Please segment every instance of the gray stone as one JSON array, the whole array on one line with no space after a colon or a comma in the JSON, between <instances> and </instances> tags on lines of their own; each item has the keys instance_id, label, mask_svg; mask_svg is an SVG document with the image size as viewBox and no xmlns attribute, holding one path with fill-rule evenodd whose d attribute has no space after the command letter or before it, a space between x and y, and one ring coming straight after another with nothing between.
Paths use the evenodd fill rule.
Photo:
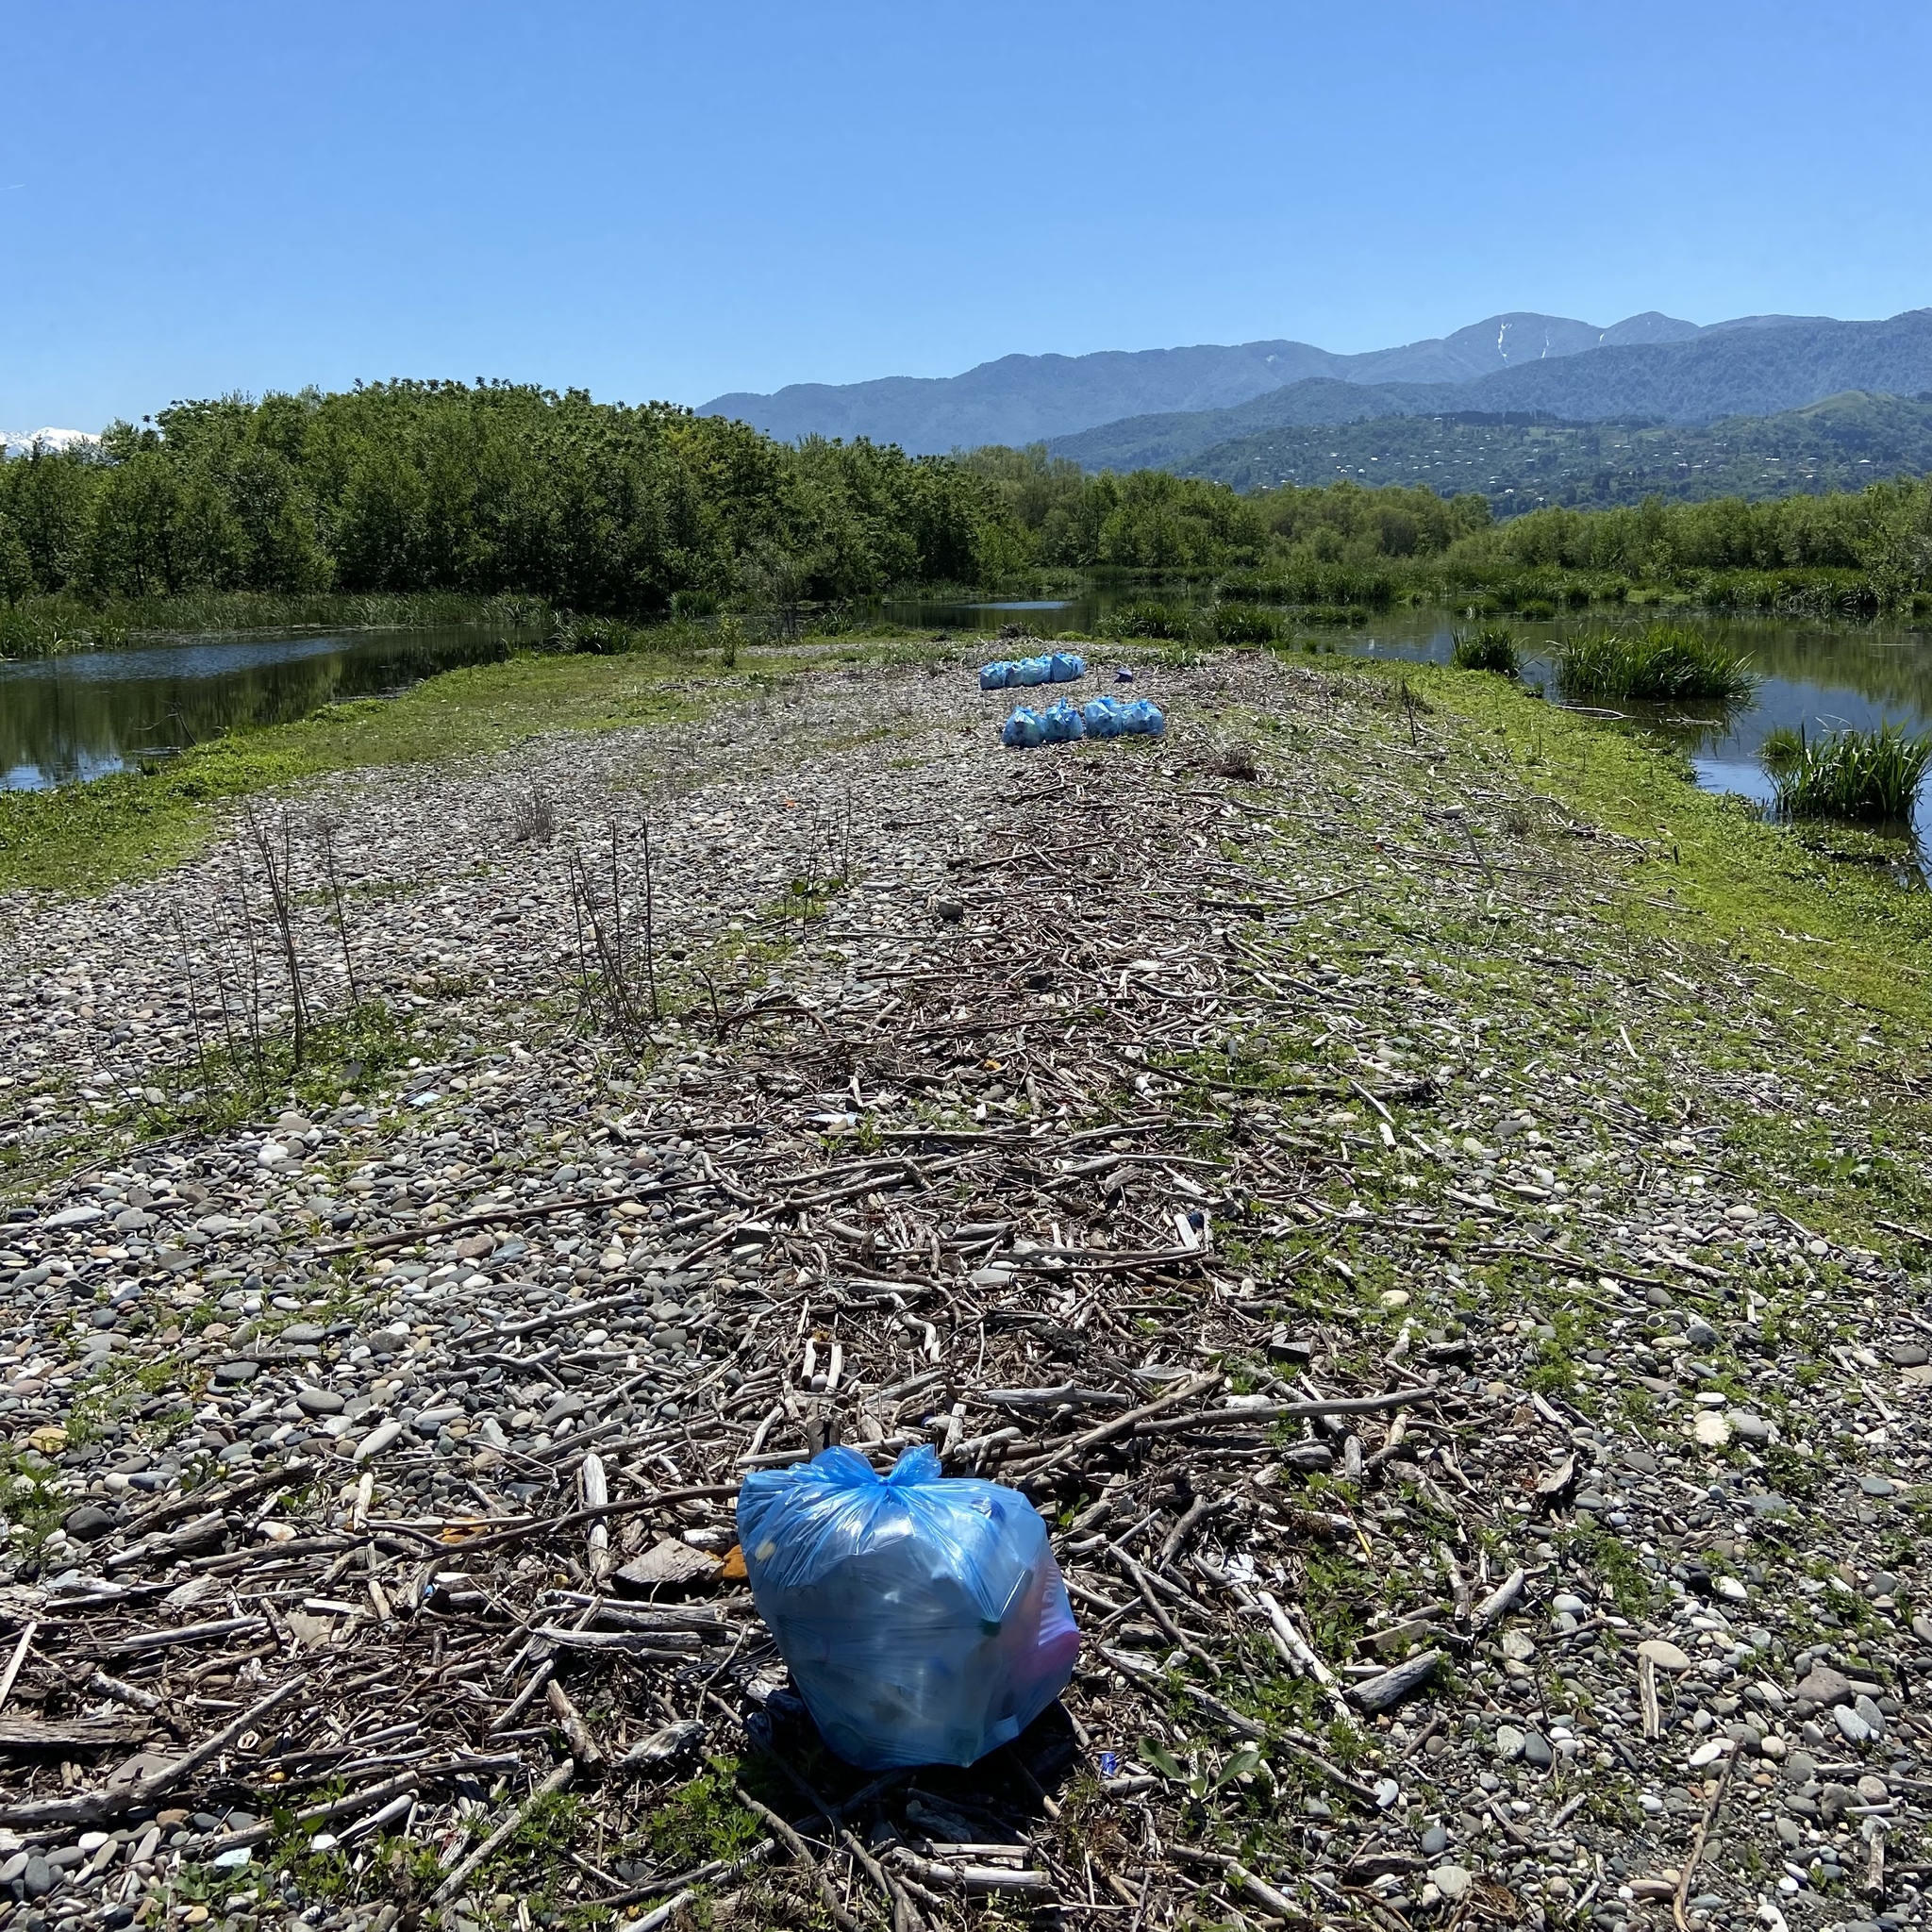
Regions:
<instances>
[{"instance_id":1,"label":"gray stone","mask_svg":"<svg viewBox=\"0 0 1932 1932\"><path fill-rule=\"evenodd\" d=\"M1875 1498L1886 1498L1895 1493L1895 1485L1888 1478L1878 1475L1866 1475L1859 1478L1859 1488L1866 1496Z\"/></svg>"},{"instance_id":2,"label":"gray stone","mask_svg":"<svg viewBox=\"0 0 1932 1932\"><path fill-rule=\"evenodd\" d=\"M1752 1441L1769 1441L1773 1426L1767 1419L1750 1410L1733 1408L1725 1413L1734 1436Z\"/></svg>"},{"instance_id":3,"label":"gray stone","mask_svg":"<svg viewBox=\"0 0 1932 1932\"><path fill-rule=\"evenodd\" d=\"M1447 1828L1440 1824L1429 1825L1424 1832L1421 1839L1421 1850L1424 1857L1431 1858L1439 1857L1448 1847L1451 1839Z\"/></svg>"},{"instance_id":4,"label":"gray stone","mask_svg":"<svg viewBox=\"0 0 1932 1932\"><path fill-rule=\"evenodd\" d=\"M1841 1705L1834 1708L1832 1715L1840 1733L1850 1744L1860 1745L1873 1741L1880 1733L1860 1712L1847 1706Z\"/></svg>"},{"instance_id":5,"label":"gray stone","mask_svg":"<svg viewBox=\"0 0 1932 1932\"><path fill-rule=\"evenodd\" d=\"M1525 1738L1523 1747L1523 1757L1525 1762L1539 1769L1548 1769L1553 1762L1554 1755L1551 1744L1539 1734L1531 1733Z\"/></svg>"},{"instance_id":6,"label":"gray stone","mask_svg":"<svg viewBox=\"0 0 1932 1932\"><path fill-rule=\"evenodd\" d=\"M294 1399L297 1407L304 1414L314 1417L323 1417L341 1413L346 1406L346 1399L336 1391L322 1388L304 1386L298 1389Z\"/></svg>"},{"instance_id":7,"label":"gray stone","mask_svg":"<svg viewBox=\"0 0 1932 1932\"><path fill-rule=\"evenodd\" d=\"M1821 1663L1815 1663L1795 1688L1795 1696L1819 1707L1832 1707L1849 1702L1854 1694L1850 1681L1842 1673Z\"/></svg>"},{"instance_id":8,"label":"gray stone","mask_svg":"<svg viewBox=\"0 0 1932 1932\"><path fill-rule=\"evenodd\" d=\"M258 1375L261 1365L258 1361L250 1359L231 1359L218 1364L213 1373L213 1380L218 1386L240 1387L249 1384Z\"/></svg>"},{"instance_id":9,"label":"gray stone","mask_svg":"<svg viewBox=\"0 0 1932 1932\"><path fill-rule=\"evenodd\" d=\"M97 1505L89 1503L80 1506L68 1513L63 1520L63 1526L69 1536L81 1542L91 1543L107 1535L117 1526L117 1519L113 1514Z\"/></svg>"},{"instance_id":10,"label":"gray stone","mask_svg":"<svg viewBox=\"0 0 1932 1932\"><path fill-rule=\"evenodd\" d=\"M1520 1727L1506 1724L1498 1727L1495 1736L1496 1754L1504 1762L1513 1762L1524 1754L1527 1736Z\"/></svg>"},{"instance_id":11,"label":"gray stone","mask_svg":"<svg viewBox=\"0 0 1932 1932\"><path fill-rule=\"evenodd\" d=\"M1657 1669L1680 1674L1690 1670L1692 1660L1680 1647L1666 1639L1646 1639L1637 1645L1637 1656L1649 1659Z\"/></svg>"},{"instance_id":12,"label":"gray stone","mask_svg":"<svg viewBox=\"0 0 1932 1932\"><path fill-rule=\"evenodd\" d=\"M1472 1883L1472 1874L1465 1868L1454 1863L1438 1866L1429 1873L1429 1878L1442 1898L1452 1904L1466 1896Z\"/></svg>"}]
</instances>

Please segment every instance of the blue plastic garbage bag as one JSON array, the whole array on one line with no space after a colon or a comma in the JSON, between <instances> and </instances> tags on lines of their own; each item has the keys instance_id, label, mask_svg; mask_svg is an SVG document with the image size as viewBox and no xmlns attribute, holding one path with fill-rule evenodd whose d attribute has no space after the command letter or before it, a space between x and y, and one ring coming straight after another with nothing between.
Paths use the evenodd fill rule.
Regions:
<instances>
[{"instance_id":1,"label":"blue plastic garbage bag","mask_svg":"<svg viewBox=\"0 0 1932 1932\"><path fill-rule=\"evenodd\" d=\"M1051 675L1051 658L1045 656L1037 656L1017 660L1011 667L1008 682L1009 686L1034 686L1049 682Z\"/></svg>"},{"instance_id":2,"label":"blue plastic garbage bag","mask_svg":"<svg viewBox=\"0 0 1932 1932\"><path fill-rule=\"evenodd\" d=\"M1009 661L1003 660L984 664L978 672L979 687L982 691L1002 690L1008 685L1013 666Z\"/></svg>"},{"instance_id":3,"label":"blue plastic garbage bag","mask_svg":"<svg viewBox=\"0 0 1932 1932\"><path fill-rule=\"evenodd\" d=\"M1124 707L1125 715L1124 728L1131 734L1163 737L1165 732L1165 719L1158 707L1150 700L1136 699Z\"/></svg>"},{"instance_id":4,"label":"blue plastic garbage bag","mask_svg":"<svg viewBox=\"0 0 1932 1932\"><path fill-rule=\"evenodd\" d=\"M1076 654L1055 652L1049 658L1050 681L1058 683L1074 681L1084 676L1086 670L1085 659Z\"/></svg>"},{"instance_id":5,"label":"blue plastic garbage bag","mask_svg":"<svg viewBox=\"0 0 1932 1932\"><path fill-rule=\"evenodd\" d=\"M1047 708L1041 720L1042 742L1062 742L1085 738L1085 727L1082 711L1061 699Z\"/></svg>"},{"instance_id":6,"label":"blue plastic garbage bag","mask_svg":"<svg viewBox=\"0 0 1932 1932\"><path fill-rule=\"evenodd\" d=\"M1009 747L1029 748L1042 743L1042 722L1039 714L1025 707L1016 707L1004 723L1001 732L1002 743Z\"/></svg>"},{"instance_id":7,"label":"blue plastic garbage bag","mask_svg":"<svg viewBox=\"0 0 1932 1932\"><path fill-rule=\"evenodd\" d=\"M1058 1697L1071 1678L1080 1639L1041 1519L1024 1496L990 1481L942 1477L937 1452L924 1445L907 1452L883 1478L853 1449L831 1447L808 1463L753 1473L741 1487L736 1521L755 1601L826 1742L844 1759L868 1771L932 1763L969 1765L1016 1736Z\"/></svg>"},{"instance_id":8,"label":"blue plastic garbage bag","mask_svg":"<svg viewBox=\"0 0 1932 1932\"><path fill-rule=\"evenodd\" d=\"M1092 698L1081 708L1087 737L1096 739L1111 739L1120 735L1123 729L1122 708L1105 696Z\"/></svg>"}]
</instances>

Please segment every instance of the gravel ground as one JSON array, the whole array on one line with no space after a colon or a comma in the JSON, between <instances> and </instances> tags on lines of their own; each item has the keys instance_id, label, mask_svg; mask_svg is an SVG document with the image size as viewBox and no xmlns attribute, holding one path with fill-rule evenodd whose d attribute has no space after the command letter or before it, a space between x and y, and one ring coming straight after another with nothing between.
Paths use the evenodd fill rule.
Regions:
<instances>
[{"instance_id":1,"label":"gravel ground","mask_svg":"<svg viewBox=\"0 0 1932 1932\"><path fill-rule=\"evenodd\" d=\"M1896 1218L1925 1182L1910 1049L1685 929L1635 937L1630 845L1578 824L1469 729L1371 679L1243 656L1142 670L1170 739L1002 753L966 666L811 672L685 726L537 742L511 758L344 778L270 809L196 865L96 901L8 903L0 1145L15 1176L1 1237L8 1543L0 1559L0 1899L7 1924L933 1924L1824 1926L1920 1924L1927 1880L1924 1560L1925 1238ZM837 1439L886 1459L914 1441L1026 1491L1049 1520L1085 1641L1063 1705L979 1767L868 1781L824 1752L749 1605L731 1524L736 1482ZM310 1037L291 1071L290 949Z\"/></svg>"}]
</instances>

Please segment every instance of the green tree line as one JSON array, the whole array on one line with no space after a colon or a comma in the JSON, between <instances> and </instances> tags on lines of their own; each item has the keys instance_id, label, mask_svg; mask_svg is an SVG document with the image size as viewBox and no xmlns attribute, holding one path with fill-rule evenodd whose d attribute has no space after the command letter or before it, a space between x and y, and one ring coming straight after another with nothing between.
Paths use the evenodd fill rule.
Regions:
<instances>
[{"instance_id":1,"label":"green tree line","mask_svg":"<svg viewBox=\"0 0 1932 1932\"><path fill-rule=\"evenodd\" d=\"M1809 580L1844 603L1893 608L1932 600L1932 484L1902 481L1833 495L1536 511L1497 524L1481 495L1345 482L1250 491L1154 470L1090 475L1041 446L918 458L866 441L778 443L748 425L659 403L632 408L521 385L397 381L350 390L176 404L142 425L113 425L99 444L0 464L0 596L72 595L97 602L199 591L528 594L566 609L636 617L722 603L763 608L833 602L923 585L1002 585L1043 570L1250 579L1255 593L1312 602L1464 593L1486 585L1541 585L1557 595L1618 595L1617 584L1674 584L1742 604L1787 601Z\"/></svg>"},{"instance_id":2,"label":"green tree line","mask_svg":"<svg viewBox=\"0 0 1932 1932\"><path fill-rule=\"evenodd\" d=\"M142 598L192 591L529 593L568 608L622 613L662 611L680 594L837 600L922 580L974 582L1008 566L1025 548L993 489L964 465L863 442L780 445L747 425L658 403L633 408L521 385L408 382L174 405L144 425L112 425L97 448L35 452L0 467L0 584L10 601L30 593Z\"/></svg>"}]
</instances>

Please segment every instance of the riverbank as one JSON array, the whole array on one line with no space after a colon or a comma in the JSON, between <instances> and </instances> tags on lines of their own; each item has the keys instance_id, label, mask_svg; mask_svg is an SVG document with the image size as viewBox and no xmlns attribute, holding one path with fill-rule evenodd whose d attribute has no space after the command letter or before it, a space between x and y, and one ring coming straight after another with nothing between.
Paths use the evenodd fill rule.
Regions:
<instances>
[{"instance_id":1,"label":"riverbank","mask_svg":"<svg viewBox=\"0 0 1932 1932\"><path fill-rule=\"evenodd\" d=\"M291 941L315 1021L363 1014L288 1070L285 1020L264 1023L274 1085L248 1101L247 960L270 1014L288 993L258 853L241 841L93 900L10 894L5 1118L20 1316L0 1418L12 1440L15 1601L42 1622L13 1694L43 1725L74 1724L77 1656L162 1625L199 1633L125 1660L185 1740L302 1675L261 1740L287 1810L349 1787L327 1838L269 1819L247 1752L182 1780L180 1842L144 1855L137 1803L125 1853L47 1866L64 1907L244 1890L319 1908L325 1926L445 1899L477 1924L597 1907L641 1914L710 1859L714 1924L776 1924L815 1894L805 1865L730 1869L766 1829L734 1794L780 1758L835 1805L865 1785L815 1747L728 1573L729 1495L748 1459L799 1454L829 1426L883 1456L914 1439L1026 1489L1050 1516L1087 1644L1065 1710L992 1759L861 1798L851 1910L868 1924L903 1875L935 1924L957 1917L950 1843L1012 1844L1068 1924L1110 1924L1109 1902L1158 1927L1252 1908L1339 1926L1374 1903L1410 1923L1650 1924L1675 1893L1690 1926L1743 1932L1769 1897L1796 1929L1920 1908L1932 1871L1925 1833L1924 1269L1931 1219L1924 979L1885 971L1913 898L1823 857L1689 785L1661 753L1478 675L1221 654L1141 667L1170 738L1002 753L966 662L811 665L682 691L528 686L522 718L580 705L513 748L345 771L295 791ZM585 966L612 864L637 943L650 826L653 1018L627 1021ZM677 1642L648 1656L600 1580L647 1551L692 1571ZM476 1870L413 1857L483 1838L547 1778L548 1795ZM21 1773L0 1825L63 1798L51 1770ZM340 899L303 827L316 803L331 817ZM1293 1406L1393 1392L1395 1404L1323 1421ZM407 1773L415 1807L353 1838ZM578 1625L538 1667L527 1632ZM569 1719L532 1721L552 1670ZM608 1539L569 1511L608 1492ZM345 1777L323 1713L363 1752ZM635 659L561 665L641 677Z\"/></svg>"}]
</instances>

